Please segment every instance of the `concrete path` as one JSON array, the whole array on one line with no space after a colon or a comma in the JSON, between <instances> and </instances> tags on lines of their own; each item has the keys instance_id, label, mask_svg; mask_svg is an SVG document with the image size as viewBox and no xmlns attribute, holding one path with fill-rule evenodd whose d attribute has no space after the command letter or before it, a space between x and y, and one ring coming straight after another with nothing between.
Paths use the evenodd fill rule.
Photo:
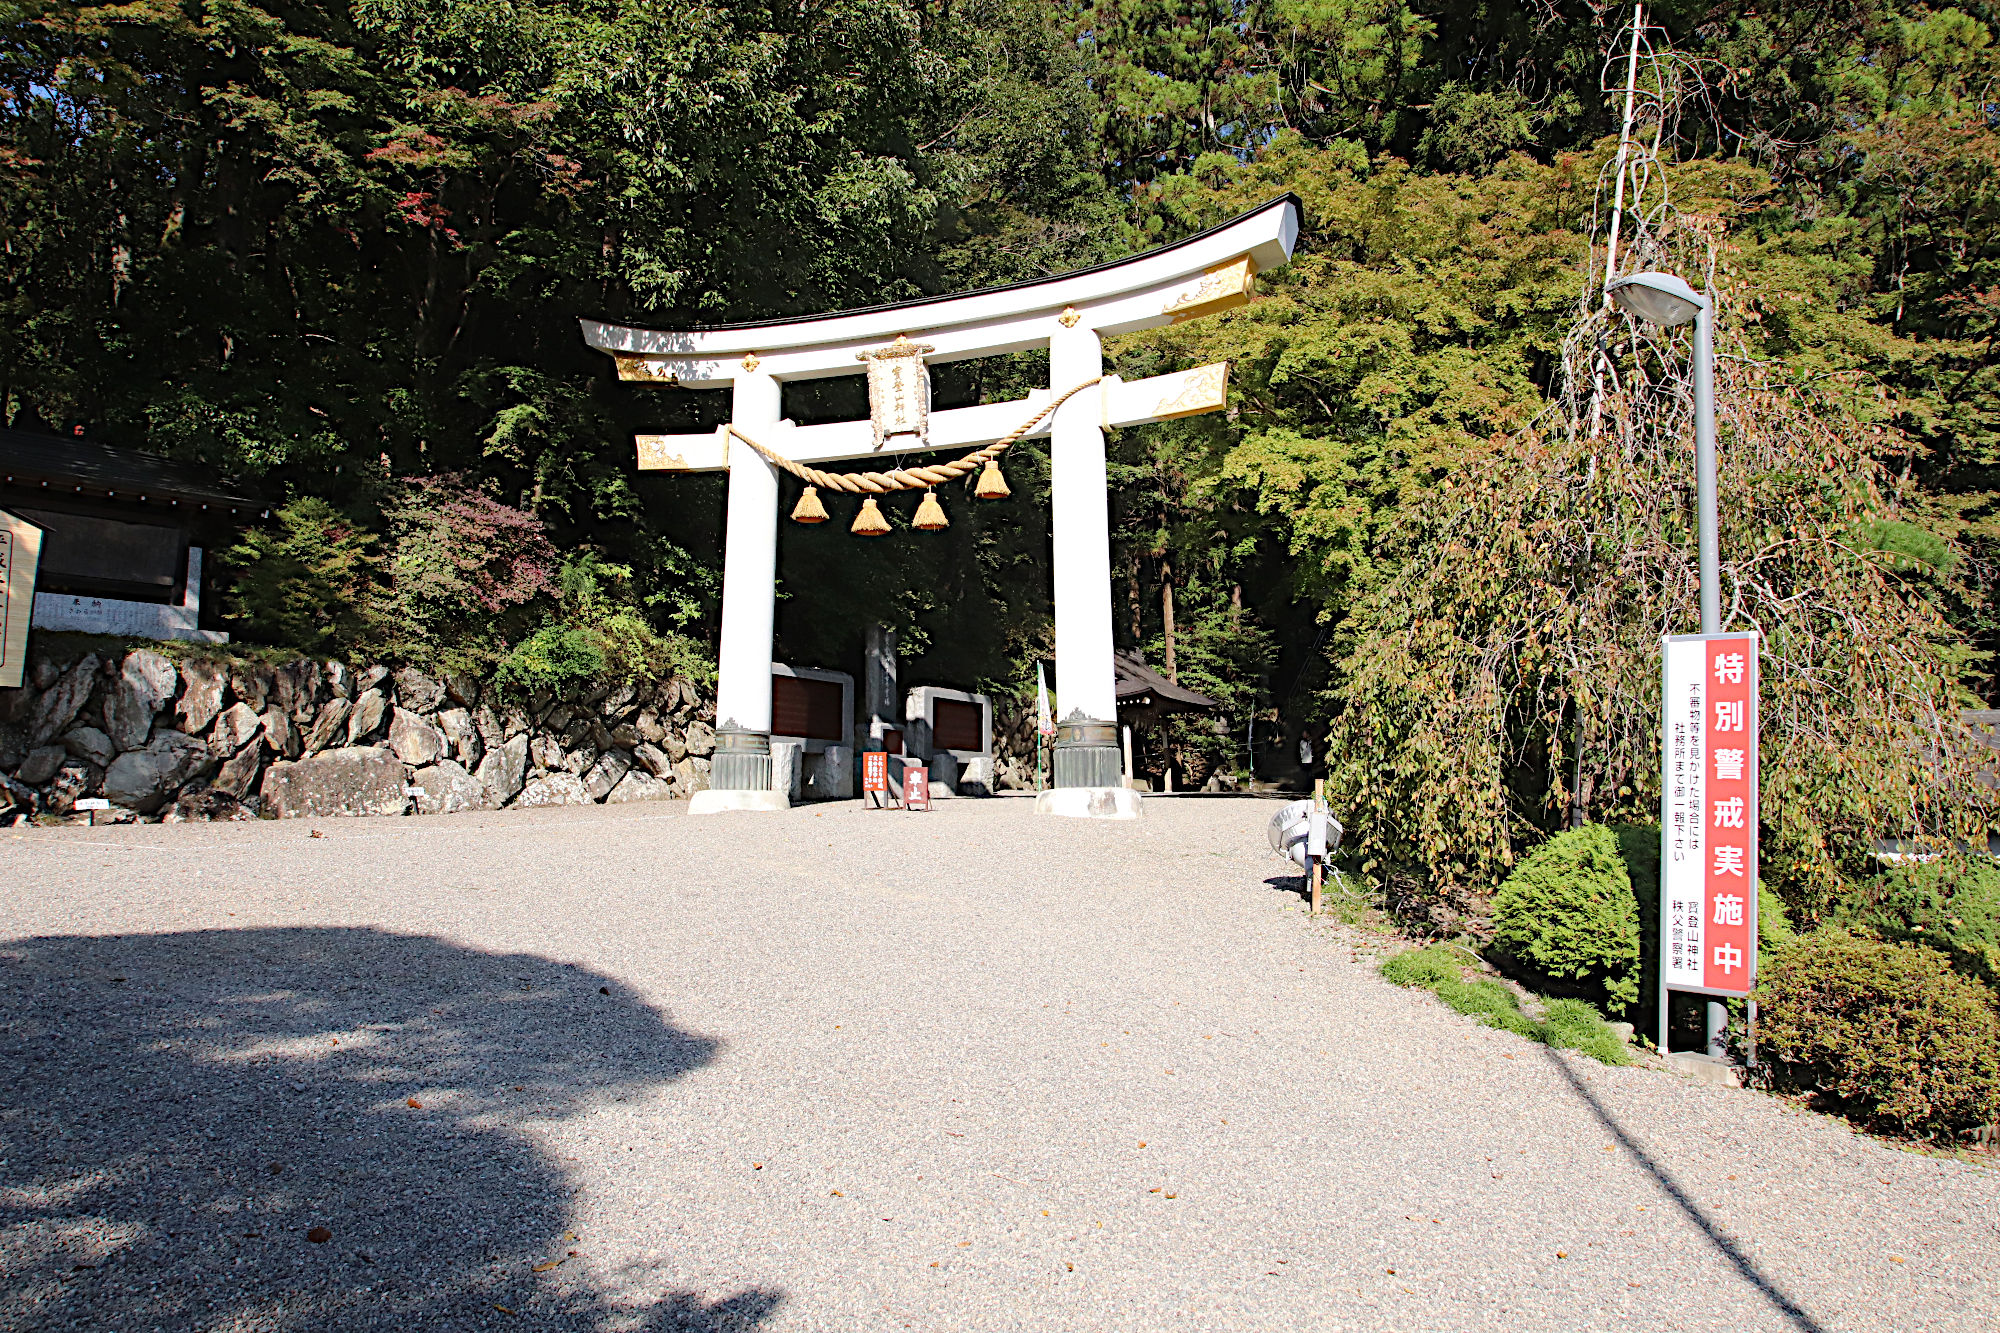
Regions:
<instances>
[{"instance_id":1,"label":"concrete path","mask_svg":"<svg viewBox=\"0 0 2000 1333\"><path fill-rule=\"evenodd\" d=\"M0 1328L265 1330L476 1329L952 1330L1995 1329L2000 1302L2000 1172L1889 1148L1765 1097L1549 1053L1383 983L1338 934L1308 922L1262 835L1270 804L1244 799L1155 800L1134 826L1037 819L1025 801L948 802L926 815L832 807L689 820L676 805L419 818L0 832Z\"/></svg>"}]
</instances>

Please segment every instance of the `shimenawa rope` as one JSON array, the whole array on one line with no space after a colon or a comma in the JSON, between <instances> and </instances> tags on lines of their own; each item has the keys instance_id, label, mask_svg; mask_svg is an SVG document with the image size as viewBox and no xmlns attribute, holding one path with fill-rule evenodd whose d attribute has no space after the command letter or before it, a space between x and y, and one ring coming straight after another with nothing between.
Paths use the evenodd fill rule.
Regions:
<instances>
[{"instance_id":1,"label":"shimenawa rope","mask_svg":"<svg viewBox=\"0 0 2000 1333\"><path fill-rule=\"evenodd\" d=\"M957 478L985 465L1032 430L1076 393L1101 382L1101 377L1094 377L1071 387L1043 406L1022 425L990 445L951 462L933 466L897 469L891 472L831 473L815 469L779 454L746 435L731 422L723 429L777 466L813 486L856 494L883 494L896 491L927 488Z\"/></svg>"}]
</instances>

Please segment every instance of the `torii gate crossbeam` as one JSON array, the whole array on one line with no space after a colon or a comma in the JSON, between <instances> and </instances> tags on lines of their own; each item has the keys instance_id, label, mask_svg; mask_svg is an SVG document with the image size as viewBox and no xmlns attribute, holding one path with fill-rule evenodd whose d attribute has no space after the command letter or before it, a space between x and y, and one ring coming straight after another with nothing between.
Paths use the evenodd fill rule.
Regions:
<instances>
[{"instance_id":1,"label":"torii gate crossbeam","mask_svg":"<svg viewBox=\"0 0 2000 1333\"><path fill-rule=\"evenodd\" d=\"M1300 203L1288 194L1211 230L1122 261L1034 282L818 316L669 333L581 320L585 341L614 357L621 380L732 390L732 426L784 457L817 465L911 451L906 445L879 452L868 420L798 428L781 417L782 382L861 372L857 354L877 350L902 335L928 345L927 364L1049 347L1051 386L1022 400L932 413L925 449L977 449L1019 426L1054 394L1102 375L1102 337L1199 318L1247 302L1255 274L1287 263L1299 233ZM1138 796L1123 787L1116 724L1107 485L1103 430L1219 410L1225 405L1226 364L1126 383L1114 376L1070 397L1036 433L1050 435L1058 725L1054 783L1043 804L1056 813L1124 817L1138 813ZM694 811L785 807L786 796L770 791L771 671L779 494L778 468L719 429L709 434L637 437L642 470L729 471L715 760L709 792L698 794Z\"/></svg>"}]
</instances>

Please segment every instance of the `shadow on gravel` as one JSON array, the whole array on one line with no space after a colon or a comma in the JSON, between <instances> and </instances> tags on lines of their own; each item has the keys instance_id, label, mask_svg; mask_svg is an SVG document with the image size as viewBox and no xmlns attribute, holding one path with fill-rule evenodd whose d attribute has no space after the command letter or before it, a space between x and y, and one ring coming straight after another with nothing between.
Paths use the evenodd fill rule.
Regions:
<instances>
[{"instance_id":1,"label":"shadow on gravel","mask_svg":"<svg viewBox=\"0 0 2000 1333\"><path fill-rule=\"evenodd\" d=\"M1755 1262L1710 1218L1667 1169L1627 1132L1563 1058L1544 1047L1544 1055L1618 1143L1655 1178L1663 1191L1706 1236L1712 1246L1776 1309L1804 1333L1826 1333L1825 1329L1756 1266Z\"/></svg>"},{"instance_id":2,"label":"shadow on gravel","mask_svg":"<svg viewBox=\"0 0 2000 1333\"><path fill-rule=\"evenodd\" d=\"M0 947L0 1328L271 1330L431 1329L696 1330L748 1333L778 1308L780 1293L750 1289L712 1304L656 1272L623 1272L594 1285L587 1262L607 1238L573 1232L567 1172L527 1131L599 1103L648 1093L712 1059L715 1043L683 1032L610 978L530 955L497 955L370 929L314 928L16 940Z\"/></svg>"}]
</instances>

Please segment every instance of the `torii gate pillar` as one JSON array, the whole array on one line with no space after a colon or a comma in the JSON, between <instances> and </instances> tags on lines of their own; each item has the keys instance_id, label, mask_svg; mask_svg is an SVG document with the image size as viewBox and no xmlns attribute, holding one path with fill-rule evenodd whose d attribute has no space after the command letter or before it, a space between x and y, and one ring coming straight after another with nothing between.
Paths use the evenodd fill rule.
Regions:
<instances>
[{"instance_id":1,"label":"torii gate pillar","mask_svg":"<svg viewBox=\"0 0 2000 1333\"><path fill-rule=\"evenodd\" d=\"M730 458L724 560L724 581L718 671L716 750L712 761L711 793L731 793L727 798L706 793L704 804L725 808L787 808L787 794L771 791L772 647L774 629L779 488L777 468L749 449L740 449ZM746 372L735 377L732 398L732 419L755 437L773 432L781 418L781 384L770 374Z\"/></svg>"},{"instance_id":2,"label":"torii gate pillar","mask_svg":"<svg viewBox=\"0 0 2000 1333\"><path fill-rule=\"evenodd\" d=\"M1247 302L1255 274L1287 263L1298 237L1300 203L1288 194L1220 226L1130 259L1034 282L806 318L671 333L582 321L586 342L616 359L620 379L733 390L732 428L788 463L818 466L839 460L872 460L920 450L972 450L1010 436L1063 392L1068 399L1030 433L1051 435L1057 726L1053 790L1040 795L1037 808L1058 814L1127 819L1139 814L1139 795L1124 786L1117 741L1107 475L1103 430L1220 410L1226 405L1226 363L1130 382L1102 374L1102 337L1200 318ZM697 795L690 812L786 808L787 794L771 791L771 667L780 469L723 429L710 434L638 436L639 468L682 472L727 470L729 480L715 754L709 791ZM893 339L916 332L926 364L1048 347L1052 383L1022 400L935 412L909 431L878 431L866 420L799 427L781 417L782 382L857 373L859 360L878 361ZM927 380L918 379L916 393L927 403Z\"/></svg>"},{"instance_id":3,"label":"torii gate pillar","mask_svg":"<svg viewBox=\"0 0 2000 1333\"><path fill-rule=\"evenodd\" d=\"M1117 739L1107 476L1101 406L1095 393L1073 397L1055 414L1051 444L1051 485L1058 731L1054 748L1053 781L1056 789L1123 789L1121 755ZM1069 385L1097 377L1102 371L1102 337L1088 326L1054 330L1050 339L1051 386ZM1136 807L1135 797L1113 798L1110 804Z\"/></svg>"}]
</instances>

